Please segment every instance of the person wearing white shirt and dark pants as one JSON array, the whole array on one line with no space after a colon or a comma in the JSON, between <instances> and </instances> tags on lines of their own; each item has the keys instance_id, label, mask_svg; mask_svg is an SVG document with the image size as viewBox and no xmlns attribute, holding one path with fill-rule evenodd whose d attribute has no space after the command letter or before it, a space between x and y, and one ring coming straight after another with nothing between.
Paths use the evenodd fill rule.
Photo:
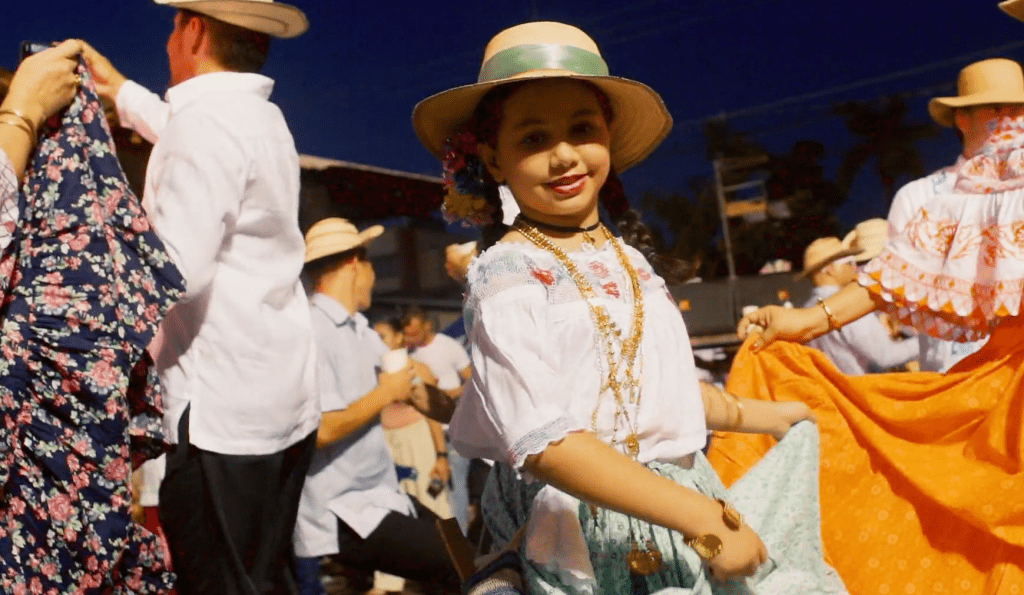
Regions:
<instances>
[{"instance_id":1,"label":"person wearing white shirt and dark pants","mask_svg":"<svg viewBox=\"0 0 1024 595\"><path fill-rule=\"evenodd\" d=\"M306 17L295 7L267 1L156 0L179 9L167 45L172 80L165 101L125 78L91 47L85 53L101 93L115 100L121 121L155 143L148 167L143 202L156 230L185 279L187 294L164 320L163 343L155 357L165 388L165 423L173 448L167 458L167 473L160 490L160 520L167 535L181 595L200 594L254 595L297 593L291 540L303 481L312 456L319 417L314 336L306 298L299 279L305 246L298 226L299 168L295 144L279 109L268 101L274 81L259 74L269 47L269 36L294 37L307 29Z\"/></svg>"},{"instance_id":2,"label":"person wearing white shirt and dark pants","mask_svg":"<svg viewBox=\"0 0 1024 595\"><path fill-rule=\"evenodd\" d=\"M437 516L400 491L396 470L380 421L380 411L389 404L408 400L412 390L415 366L431 381L429 373L409 359L402 370L378 374L383 356L388 350L361 312L369 307L375 275L364 245L381 234L382 228L377 225L360 233L350 222L339 218L327 218L312 226L306 236L306 270L315 292L310 301L314 327L320 348L319 375L321 407L324 411L317 434L317 449L304 488L294 537L302 595L322 595L317 573L319 557L329 556L357 570L379 571L457 590L459 582L436 527Z\"/></svg>"}]
</instances>

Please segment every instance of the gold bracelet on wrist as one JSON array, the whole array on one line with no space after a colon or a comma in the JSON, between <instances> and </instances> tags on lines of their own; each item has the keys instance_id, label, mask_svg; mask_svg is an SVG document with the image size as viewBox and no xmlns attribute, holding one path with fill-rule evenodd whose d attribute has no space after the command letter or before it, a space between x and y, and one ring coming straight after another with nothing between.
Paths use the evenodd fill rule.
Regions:
<instances>
[{"instance_id":1,"label":"gold bracelet on wrist","mask_svg":"<svg viewBox=\"0 0 1024 595\"><path fill-rule=\"evenodd\" d=\"M830 330L838 330L842 326L835 317L830 308L825 302L824 299L819 298L816 303L821 306L826 316L828 326Z\"/></svg>"},{"instance_id":2,"label":"gold bracelet on wrist","mask_svg":"<svg viewBox=\"0 0 1024 595\"><path fill-rule=\"evenodd\" d=\"M34 141L37 135L36 125L23 113L19 110L11 108L4 108L0 110L0 115L4 115L8 114L20 119L28 128L28 132Z\"/></svg>"},{"instance_id":3,"label":"gold bracelet on wrist","mask_svg":"<svg viewBox=\"0 0 1024 595\"><path fill-rule=\"evenodd\" d=\"M19 129L25 132L28 136L31 142L35 142L35 137L32 133L31 129L22 121L12 120L0 119L0 124L5 124Z\"/></svg>"}]
</instances>

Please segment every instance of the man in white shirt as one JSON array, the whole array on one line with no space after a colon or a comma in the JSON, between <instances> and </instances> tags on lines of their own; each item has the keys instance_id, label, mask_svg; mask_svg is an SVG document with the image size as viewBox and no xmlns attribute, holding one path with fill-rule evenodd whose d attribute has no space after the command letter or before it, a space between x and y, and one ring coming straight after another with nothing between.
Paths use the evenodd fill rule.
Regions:
<instances>
[{"instance_id":1,"label":"man in white shirt","mask_svg":"<svg viewBox=\"0 0 1024 595\"><path fill-rule=\"evenodd\" d=\"M160 520L167 535L181 595L296 593L291 541L301 489L312 454L319 417L314 339L307 302L299 280L305 246L298 225L299 166L294 141L279 109L268 101L274 81L259 74L269 48L269 36L294 37L307 29L306 18L297 8L265 0L156 0L178 9L167 45L171 78L165 101L119 74L107 60L90 48L85 52L102 94L115 100L121 121L155 143L147 171L143 202L156 230L187 283L187 294L169 313L163 324L163 343L156 358L165 389L165 424L174 449L168 454L167 473L160 490Z\"/></svg>"},{"instance_id":2,"label":"man in white shirt","mask_svg":"<svg viewBox=\"0 0 1024 595\"><path fill-rule=\"evenodd\" d=\"M811 341L806 344L823 352L839 370L848 375L861 375L872 372L881 372L904 364L916 358L919 352L916 339L893 339L889 330L877 315L871 313ZM816 240L806 248L804 258L804 269L800 276L810 277L815 286L804 307L812 307L855 279L857 272L855 256L863 253L862 249L852 248L833 236ZM848 236L848 244L856 240L855 236Z\"/></svg>"},{"instance_id":3,"label":"man in white shirt","mask_svg":"<svg viewBox=\"0 0 1024 595\"><path fill-rule=\"evenodd\" d=\"M388 350L361 312L370 306L375 275L364 246L383 231L379 225L359 233L353 224L341 218L328 218L312 226L306 236L306 270L315 292L310 302L315 332L321 350L319 379L322 416L316 438L318 447L305 484L294 537L302 595L323 595L317 573L319 557L330 556L355 570L377 571L456 589L459 583L435 525L436 515L400 491L396 470L380 421L380 412L386 405L408 400L413 386L413 362L397 372L378 374L382 357Z\"/></svg>"}]
</instances>

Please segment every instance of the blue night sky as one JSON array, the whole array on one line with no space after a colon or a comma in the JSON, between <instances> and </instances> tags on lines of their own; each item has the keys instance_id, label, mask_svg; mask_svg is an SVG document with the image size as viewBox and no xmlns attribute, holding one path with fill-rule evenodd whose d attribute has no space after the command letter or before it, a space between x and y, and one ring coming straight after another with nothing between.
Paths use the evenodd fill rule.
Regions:
<instances>
[{"instance_id":1,"label":"blue night sky","mask_svg":"<svg viewBox=\"0 0 1024 595\"><path fill-rule=\"evenodd\" d=\"M993 0L862 0L848 4L813 0L549 0L408 2L295 1L311 20L311 30L299 39L276 41L264 73L278 81L273 97L289 121L300 152L436 176L439 167L418 143L408 121L414 103L428 95L475 79L483 46L500 29L538 17L578 25L596 39L613 74L645 82L661 93L676 122L673 132L648 161L622 176L634 199L646 191L684 190L689 177L710 174L710 164L704 160L698 122L712 115L742 113L729 121L773 152L785 153L795 140L817 140L826 146L827 177L832 177L840 156L855 142L829 110L835 103L927 89L955 80L958 69L973 61L998 55L1024 61L1024 25L1001 13ZM161 93L169 75L164 47L174 11L142 0L16 3L6 0L0 30L6 46L0 47L0 66L14 67L18 42L83 37L108 56L127 76ZM863 171L840 214L847 226L869 216L885 216L886 205L880 185L870 170ZM927 170L953 162L957 149L955 134L947 130L941 137L919 144ZM911 122L927 119L924 93L909 99ZM794 98L774 110L759 107Z\"/></svg>"}]
</instances>

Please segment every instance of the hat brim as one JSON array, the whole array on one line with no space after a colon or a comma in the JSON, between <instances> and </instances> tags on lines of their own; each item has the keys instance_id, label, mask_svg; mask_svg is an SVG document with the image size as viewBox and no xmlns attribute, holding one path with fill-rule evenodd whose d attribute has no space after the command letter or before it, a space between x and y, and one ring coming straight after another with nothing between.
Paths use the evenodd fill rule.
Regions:
<instances>
[{"instance_id":1,"label":"hat brim","mask_svg":"<svg viewBox=\"0 0 1024 595\"><path fill-rule=\"evenodd\" d=\"M828 258L820 262L816 263L813 267L807 268L797 274L795 278L800 279L806 278L816 273L826 266L842 258L850 256L854 256L861 254L862 250L852 249L846 249L832 255Z\"/></svg>"},{"instance_id":2,"label":"hat brim","mask_svg":"<svg viewBox=\"0 0 1024 595\"><path fill-rule=\"evenodd\" d=\"M365 246L375 239L382 235L384 227L380 225L374 225L360 232L354 239L350 236L337 236L328 241L319 243L314 250L307 250L304 259L305 264L330 256Z\"/></svg>"},{"instance_id":3,"label":"hat brim","mask_svg":"<svg viewBox=\"0 0 1024 595\"><path fill-rule=\"evenodd\" d=\"M858 251L853 255L856 263L863 263L873 259L881 253L886 245L884 241L872 246ZM856 238L857 234L857 230L852 230L842 239L842 246L851 246Z\"/></svg>"},{"instance_id":4,"label":"hat brim","mask_svg":"<svg viewBox=\"0 0 1024 595\"><path fill-rule=\"evenodd\" d=\"M999 4L999 8L1011 16L1019 20L1024 21L1024 0L1005 0Z\"/></svg>"},{"instance_id":5,"label":"hat brim","mask_svg":"<svg viewBox=\"0 0 1024 595\"><path fill-rule=\"evenodd\" d=\"M500 85L524 81L557 78L587 81L598 87L608 96L613 114L610 149L612 165L616 172L621 172L644 159L662 142L672 128L672 119L659 95L642 83L618 77L581 75L567 70L534 70L523 74L496 81L460 86L434 95L419 102L413 110L412 123L420 142L437 158L441 160L443 143L463 123L470 118L479 101L490 90Z\"/></svg>"},{"instance_id":6,"label":"hat brim","mask_svg":"<svg viewBox=\"0 0 1024 595\"><path fill-rule=\"evenodd\" d=\"M287 4L249 0L154 0L155 3L181 9L191 10L243 28L281 38L294 38L308 30L309 24L305 14L298 8Z\"/></svg>"},{"instance_id":7,"label":"hat brim","mask_svg":"<svg viewBox=\"0 0 1024 595\"><path fill-rule=\"evenodd\" d=\"M946 127L954 126L954 113L955 109L980 105L995 104L1024 104L1024 92L1004 90L999 89L983 92L965 96L933 98L929 103L928 107L929 113L935 122Z\"/></svg>"}]
</instances>

